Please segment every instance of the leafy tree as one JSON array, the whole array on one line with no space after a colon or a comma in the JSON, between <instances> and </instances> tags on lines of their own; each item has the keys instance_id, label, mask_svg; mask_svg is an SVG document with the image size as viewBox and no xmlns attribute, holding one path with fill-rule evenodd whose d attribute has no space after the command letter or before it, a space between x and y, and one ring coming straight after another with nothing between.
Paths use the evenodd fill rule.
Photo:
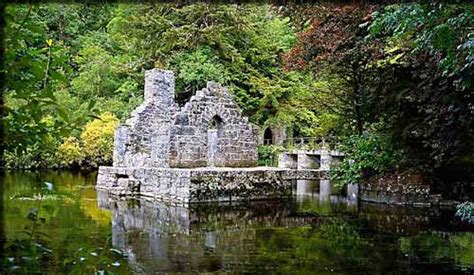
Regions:
<instances>
[{"instance_id":1,"label":"leafy tree","mask_svg":"<svg viewBox=\"0 0 474 275\"><path fill-rule=\"evenodd\" d=\"M340 120L341 128L352 128L360 135L364 132L378 132L389 135L392 142L400 143L408 151L407 159L411 166L430 170L434 167L442 167L455 161L468 161L472 158L473 122L471 112L472 102L472 47L471 42L473 15L471 5L416 4L382 6L342 5L329 5L315 14L311 26L298 34L298 42L286 57L286 67L293 70L310 71L321 79L335 83L329 90L328 97L322 97L323 105L328 105L330 114L346 113L350 119Z\"/></svg>"},{"instance_id":2,"label":"leafy tree","mask_svg":"<svg viewBox=\"0 0 474 275\"><path fill-rule=\"evenodd\" d=\"M472 107L474 103L472 95L472 57L473 53L472 40L472 30L468 27L474 23L474 11L471 5L431 5L408 4L388 6L381 13L377 13L370 27L370 36L383 41L386 46L386 57L378 62L384 65L385 71L392 70L393 86L371 92L373 99L370 109L377 113L383 111L383 116L387 117L386 121L395 137L402 141L411 152L412 157L418 166L422 165L426 168L441 167L453 162L468 161L473 157L473 130Z\"/></svg>"},{"instance_id":3,"label":"leafy tree","mask_svg":"<svg viewBox=\"0 0 474 275\"><path fill-rule=\"evenodd\" d=\"M206 81L214 80L229 85L246 115L253 115L259 110L262 93L256 87L259 80L265 78L272 79L282 74L279 57L282 53L290 48L294 40L294 35L286 21L269 12L269 7L264 5L212 5L201 3L190 5L167 4L134 6L123 5L117 9L115 18L110 21L109 28L112 35L128 51L135 53L133 68L148 69L157 66L176 71L177 100L183 102L198 89L204 86Z\"/></svg>"},{"instance_id":4,"label":"leafy tree","mask_svg":"<svg viewBox=\"0 0 474 275\"><path fill-rule=\"evenodd\" d=\"M370 64L378 53L379 49L376 44L367 44L364 40L367 30L362 26L368 20L368 16L376 8L373 6L354 5L339 5L329 6L325 9L320 9L310 27L298 35L298 41L295 46L286 57L286 65L288 69L308 70L335 83L335 88L331 90L331 97L338 99L335 105L347 106L342 112L350 116L349 122L354 121L356 131L361 135L364 127L364 113L362 109L366 98L364 86L368 72L372 68ZM337 75L336 79L327 75L332 74Z\"/></svg>"}]
</instances>

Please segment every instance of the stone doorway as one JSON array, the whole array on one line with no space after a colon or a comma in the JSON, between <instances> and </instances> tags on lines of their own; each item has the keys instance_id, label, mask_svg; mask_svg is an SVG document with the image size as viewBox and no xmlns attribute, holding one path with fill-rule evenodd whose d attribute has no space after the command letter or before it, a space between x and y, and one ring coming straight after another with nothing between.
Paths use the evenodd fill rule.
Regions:
<instances>
[{"instance_id":1,"label":"stone doorway","mask_svg":"<svg viewBox=\"0 0 474 275\"><path fill-rule=\"evenodd\" d=\"M264 132L263 143L265 145L269 145L273 144L273 134L271 129L270 128L266 128Z\"/></svg>"},{"instance_id":2,"label":"stone doorway","mask_svg":"<svg viewBox=\"0 0 474 275\"><path fill-rule=\"evenodd\" d=\"M207 139L207 159L208 159L207 163L209 167L215 167L219 148L218 145L219 138L221 134L222 130L223 122L221 118L217 115L215 115L210 121L208 126Z\"/></svg>"}]
</instances>

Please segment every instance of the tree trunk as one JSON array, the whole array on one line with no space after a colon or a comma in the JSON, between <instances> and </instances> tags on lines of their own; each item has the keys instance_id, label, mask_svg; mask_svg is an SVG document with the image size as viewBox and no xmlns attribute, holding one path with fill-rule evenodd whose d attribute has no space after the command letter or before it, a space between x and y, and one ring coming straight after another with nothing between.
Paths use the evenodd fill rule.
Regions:
<instances>
[{"instance_id":1,"label":"tree trunk","mask_svg":"<svg viewBox=\"0 0 474 275\"><path fill-rule=\"evenodd\" d=\"M362 135L363 131L363 124L361 112L361 100L360 87L359 83L360 79L359 75L357 71L357 68L353 65L352 69L353 71L352 83L353 95L353 104L356 123L356 130L358 135Z\"/></svg>"}]
</instances>

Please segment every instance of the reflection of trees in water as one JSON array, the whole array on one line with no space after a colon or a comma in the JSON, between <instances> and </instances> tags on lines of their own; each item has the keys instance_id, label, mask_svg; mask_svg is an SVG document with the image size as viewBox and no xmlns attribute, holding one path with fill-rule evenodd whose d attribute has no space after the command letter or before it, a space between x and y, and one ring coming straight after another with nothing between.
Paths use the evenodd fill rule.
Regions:
<instances>
[{"instance_id":1,"label":"reflection of trees in water","mask_svg":"<svg viewBox=\"0 0 474 275\"><path fill-rule=\"evenodd\" d=\"M426 266L430 267L429 263L435 261L445 264L437 266L438 270L427 270L425 271L437 272L443 272L443 266L448 266L448 264L455 264L460 266L465 269L467 274L469 268L473 273L474 269L474 234L471 232L465 232L454 234L448 232L432 231L434 232L428 231L413 236L409 236L400 238L400 250L407 255L412 265L420 266L421 267Z\"/></svg>"},{"instance_id":2,"label":"reflection of trees in water","mask_svg":"<svg viewBox=\"0 0 474 275\"><path fill-rule=\"evenodd\" d=\"M112 244L108 237L110 230L110 213L101 216L100 213L105 211L97 208L93 186L96 176L88 177L73 173L61 173L49 172L43 173L23 172L21 173L7 173L4 178L5 212L7 240L2 244L5 248L2 260L2 270L7 273L45 273L49 274L76 273L92 273L99 270L106 270L118 272L127 272L126 262L118 250L112 250ZM100 222L96 221L100 216Z\"/></svg>"},{"instance_id":3,"label":"reflection of trees in water","mask_svg":"<svg viewBox=\"0 0 474 275\"><path fill-rule=\"evenodd\" d=\"M474 231L474 227L460 222L454 215L454 209L445 209L432 207L430 208L418 208L403 206L390 205L367 203L359 203L360 210L359 217L366 221L367 228L374 232L381 232L390 234L405 235L414 235L426 230L449 231Z\"/></svg>"}]
</instances>

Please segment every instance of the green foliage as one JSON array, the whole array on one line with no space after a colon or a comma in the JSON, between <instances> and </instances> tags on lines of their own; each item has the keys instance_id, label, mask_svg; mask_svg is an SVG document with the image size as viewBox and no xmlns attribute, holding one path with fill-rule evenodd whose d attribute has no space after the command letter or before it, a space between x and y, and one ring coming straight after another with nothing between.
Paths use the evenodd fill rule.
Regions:
<instances>
[{"instance_id":1,"label":"green foliage","mask_svg":"<svg viewBox=\"0 0 474 275\"><path fill-rule=\"evenodd\" d=\"M368 41L381 41L385 48L378 71L378 76L387 75L375 80L385 82L386 88L370 90L371 101L366 109L371 110L371 116L378 119L382 117L392 136L402 142L413 160L413 165L429 170L442 167L472 156L473 122L471 111L474 102L471 93L466 91L472 90L472 76L473 55L472 30L468 27L474 24L474 11L471 5L419 4L414 3L387 6L379 13L374 13L374 19L369 27L370 33Z\"/></svg>"},{"instance_id":2,"label":"green foliage","mask_svg":"<svg viewBox=\"0 0 474 275\"><path fill-rule=\"evenodd\" d=\"M166 4L152 5L121 5L116 11L116 15L109 24L109 31L116 41L124 46L125 51L134 53L132 66L137 70L159 67L176 71L177 97L180 102L186 101L196 90L205 86L205 81L219 81L230 87L245 114L252 117L260 108L260 101L263 95L258 83L269 80L273 82L284 73L280 65L279 55L290 48L295 38L287 20L279 18L271 12L269 6L263 5L214 5L200 3L191 5Z\"/></svg>"},{"instance_id":3,"label":"green foliage","mask_svg":"<svg viewBox=\"0 0 474 275\"><path fill-rule=\"evenodd\" d=\"M57 156L60 161L60 165L63 167L72 167L81 165L84 158L84 153L78 140L74 137L69 137L58 147L57 152Z\"/></svg>"},{"instance_id":4,"label":"green foliage","mask_svg":"<svg viewBox=\"0 0 474 275\"><path fill-rule=\"evenodd\" d=\"M68 39L83 33L90 27L81 20L98 11L93 8L82 9L79 5L64 5L52 4L50 5L8 5L6 10L5 47L5 98L6 116L4 120L6 149L5 156L7 167L14 168L29 168L54 167L58 165L55 151L62 138L74 134L75 130L87 121L92 107L88 108L89 104L82 104L71 98L68 92L70 76L74 73L75 67L70 56L77 52L76 41Z\"/></svg>"},{"instance_id":5,"label":"green foliage","mask_svg":"<svg viewBox=\"0 0 474 275\"><path fill-rule=\"evenodd\" d=\"M325 107L321 113L329 114L332 131L324 131L341 136L366 132L387 136L404 148L412 167L429 172L472 157L474 130L471 110L473 105L472 88L472 27L474 15L472 5L456 4L430 4L405 3L394 5L329 5L320 9L314 9L313 20L308 28L298 34L297 42L285 58L287 68L313 74L318 77L318 104Z\"/></svg>"},{"instance_id":6,"label":"green foliage","mask_svg":"<svg viewBox=\"0 0 474 275\"><path fill-rule=\"evenodd\" d=\"M7 176L5 197L6 209L5 215L10 222L6 228L7 236L0 264L2 271L8 274L51 274L66 273L79 274L86 273L99 274L128 273L127 263L122 251L112 247L111 238L105 234L99 238L95 237L97 229L103 232L110 230L110 216L104 227L94 228L98 225L88 220L83 212L83 188L76 188L82 184L80 177L47 176L52 182L40 180L41 176L26 173L21 176ZM92 200L96 209L95 191L94 196L85 199L88 201ZM62 184L53 184L53 179L57 179ZM78 236L88 236L85 238L78 238ZM68 187L67 184L75 184ZM26 175L31 175L29 179Z\"/></svg>"},{"instance_id":7,"label":"green foliage","mask_svg":"<svg viewBox=\"0 0 474 275\"><path fill-rule=\"evenodd\" d=\"M199 45L196 49L192 51L179 53L170 60L170 66L174 67L177 72L180 72L177 75L176 89L181 92L178 94L182 97L177 99L180 101L185 101L191 94L181 91L195 91L205 86L207 81L215 81L221 83L226 83L230 78L225 67L209 46L203 46Z\"/></svg>"},{"instance_id":8,"label":"green foliage","mask_svg":"<svg viewBox=\"0 0 474 275\"><path fill-rule=\"evenodd\" d=\"M457 206L456 216L458 216L461 220L466 222L469 223L474 224L474 202L465 202L458 205Z\"/></svg>"},{"instance_id":9,"label":"green foliage","mask_svg":"<svg viewBox=\"0 0 474 275\"><path fill-rule=\"evenodd\" d=\"M55 152L59 142L57 136L60 136L60 134L55 126L55 119L51 116L47 115L42 118L39 124L41 125L41 129L37 129L42 136L39 138L29 140L26 148L21 147L11 148L4 153L4 158L8 168L14 168L27 169L33 167L46 167L55 161Z\"/></svg>"},{"instance_id":10,"label":"green foliage","mask_svg":"<svg viewBox=\"0 0 474 275\"><path fill-rule=\"evenodd\" d=\"M7 154L20 155L36 145L44 142L50 132L65 134L70 129L68 116L63 107L57 104L54 92L57 88L66 85L66 74L71 70L67 62L67 54L61 46L60 42L52 40L47 34L45 24L37 21L36 6L29 6L19 5L15 6L8 6L6 10L6 24L4 41L5 49L5 69L4 92L6 99L6 116L4 120L5 134L5 139ZM49 115L48 123L43 119ZM59 115L51 116L53 112ZM44 131L48 129L54 131Z\"/></svg>"},{"instance_id":11,"label":"green foliage","mask_svg":"<svg viewBox=\"0 0 474 275\"><path fill-rule=\"evenodd\" d=\"M473 33L471 27L474 23L474 10L472 5L424 4L413 3L409 4L390 5L384 8L383 12L378 12L374 14L374 20L369 28L371 37L386 37L388 45L393 46L398 46L416 52L420 52L427 51L432 55L437 57L438 64L446 75L455 75L467 70L472 67L474 54ZM468 78L461 76L460 83L464 88L469 88Z\"/></svg>"},{"instance_id":12,"label":"green foliage","mask_svg":"<svg viewBox=\"0 0 474 275\"><path fill-rule=\"evenodd\" d=\"M371 176L380 175L399 168L399 165L403 163L403 152L393 146L393 143L385 137L374 134L368 134L363 136L351 136L341 142L339 149L346 153L344 160L335 167L331 169L330 175L331 179L335 181L337 185L342 186L349 184L353 184L360 183L362 180Z\"/></svg>"},{"instance_id":13,"label":"green foliage","mask_svg":"<svg viewBox=\"0 0 474 275\"><path fill-rule=\"evenodd\" d=\"M112 160L114 137L114 132L119 121L116 117L109 113L105 113L100 115L98 119L95 119L87 124L86 125L81 135L81 138L83 145L85 160L92 166L96 167L100 164L111 164Z\"/></svg>"},{"instance_id":14,"label":"green foliage","mask_svg":"<svg viewBox=\"0 0 474 275\"><path fill-rule=\"evenodd\" d=\"M279 154L285 149L281 146L273 145L260 145L258 148L258 165L261 166L278 166L278 162Z\"/></svg>"}]
</instances>

